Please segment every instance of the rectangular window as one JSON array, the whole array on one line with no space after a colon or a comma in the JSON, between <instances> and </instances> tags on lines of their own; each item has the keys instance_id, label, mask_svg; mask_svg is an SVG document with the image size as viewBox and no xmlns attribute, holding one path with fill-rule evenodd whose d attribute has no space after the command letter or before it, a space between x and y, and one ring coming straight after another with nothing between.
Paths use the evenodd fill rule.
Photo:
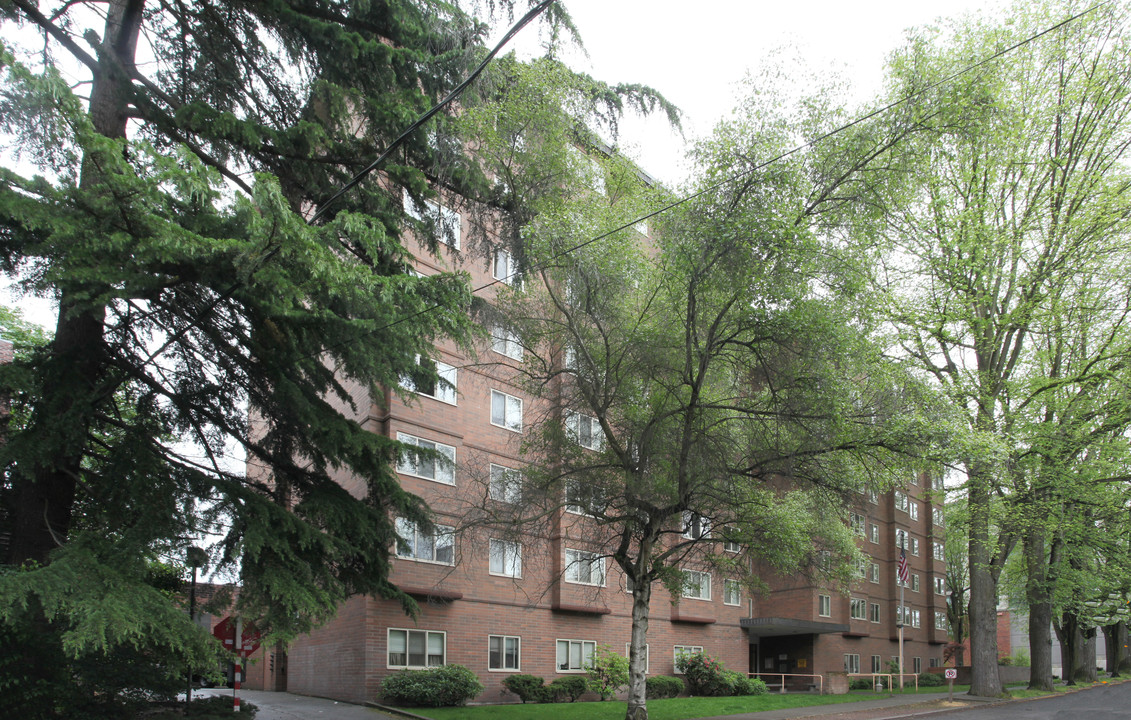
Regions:
<instances>
[{"instance_id":1,"label":"rectangular window","mask_svg":"<svg viewBox=\"0 0 1131 720\"><path fill-rule=\"evenodd\" d=\"M710 520L697 513L685 510L682 514L683 531L682 536L685 538L694 540L706 537L710 531Z\"/></svg>"},{"instance_id":2,"label":"rectangular window","mask_svg":"<svg viewBox=\"0 0 1131 720\"><path fill-rule=\"evenodd\" d=\"M921 611L914 608L911 612L911 623L910 623L913 628L919 628L921 625Z\"/></svg>"},{"instance_id":3,"label":"rectangular window","mask_svg":"<svg viewBox=\"0 0 1131 720\"><path fill-rule=\"evenodd\" d=\"M911 574L911 590L914 592L919 592L920 588L920 578L919 574Z\"/></svg>"},{"instance_id":4,"label":"rectangular window","mask_svg":"<svg viewBox=\"0 0 1131 720\"><path fill-rule=\"evenodd\" d=\"M440 241L456 250L460 250L461 240L461 217L458 212L430 200L424 200L419 206L406 191L403 197L403 203L406 214L415 219L424 222L430 222L435 225Z\"/></svg>"},{"instance_id":5,"label":"rectangular window","mask_svg":"<svg viewBox=\"0 0 1131 720\"><path fill-rule=\"evenodd\" d=\"M937 543L933 543L933 555L934 559L941 561L945 561L945 549L943 544L935 542Z\"/></svg>"},{"instance_id":6,"label":"rectangular window","mask_svg":"<svg viewBox=\"0 0 1131 720\"><path fill-rule=\"evenodd\" d=\"M681 655L693 655L705 652L703 646L695 646L675 645L673 648L673 674L683 674L679 667L678 661Z\"/></svg>"},{"instance_id":7,"label":"rectangular window","mask_svg":"<svg viewBox=\"0 0 1131 720\"><path fill-rule=\"evenodd\" d=\"M896 490L898 491L894 491L894 499L895 509L900 511L907 512L908 508L908 497L905 492Z\"/></svg>"},{"instance_id":8,"label":"rectangular window","mask_svg":"<svg viewBox=\"0 0 1131 720\"><path fill-rule=\"evenodd\" d=\"M909 501L908 507L909 515L911 520L919 520L919 504L914 501Z\"/></svg>"},{"instance_id":9,"label":"rectangular window","mask_svg":"<svg viewBox=\"0 0 1131 720\"><path fill-rule=\"evenodd\" d=\"M865 599L852 598L850 601L850 617L853 619L866 620L867 603Z\"/></svg>"},{"instance_id":10,"label":"rectangular window","mask_svg":"<svg viewBox=\"0 0 1131 720\"><path fill-rule=\"evenodd\" d=\"M437 525L433 534L425 534L412 521L402 518L396 518L396 531L404 544L397 543L397 554L400 558L450 565L454 563L454 536L452 527Z\"/></svg>"},{"instance_id":11,"label":"rectangular window","mask_svg":"<svg viewBox=\"0 0 1131 720\"><path fill-rule=\"evenodd\" d=\"M595 511L600 510L604 505L599 488L591 484L584 484L575 479L567 479L564 484L565 498L565 508L568 512L585 515L595 516Z\"/></svg>"},{"instance_id":12,"label":"rectangular window","mask_svg":"<svg viewBox=\"0 0 1131 720\"><path fill-rule=\"evenodd\" d=\"M580 446L597 451L602 451L604 447L604 435L598 419L578 413L568 412L566 418L566 426L567 432Z\"/></svg>"},{"instance_id":13,"label":"rectangular window","mask_svg":"<svg viewBox=\"0 0 1131 720\"><path fill-rule=\"evenodd\" d=\"M871 673L877 674L882 672L882 665L881 656L877 655L871 655Z\"/></svg>"},{"instance_id":14,"label":"rectangular window","mask_svg":"<svg viewBox=\"0 0 1131 720\"><path fill-rule=\"evenodd\" d=\"M919 541L917 538L909 536L909 543L910 553L915 556L919 556Z\"/></svg>"},{"instance_id":15,"label":"rectangular window","mask_svg":"<svg viewBox=\"0 0 1131 720\"><path fill-rule=\"evenodd\" d=\"M864 515L854 512L850 512L850 525L854 533L860 536L864 536L865 532L865 525L866 521Z\"/></svg>"},{"instance_id":16,"label":"rectangular window","mask_svg":"<svg viewBox=\"0 0 1131 720\"><path fill-rule=\"evenodd\" d=\"M489 639L489 671L520 671L520 637L491 635Z\"/></svg>"},{"instance_id":17,"label":"rectangular window","mask_svg":"<svg viewBox=\"0 0 1131 720\"><path fill-rule=\"evenodd\" d=\"M731 540L725 540L723 544L723 548L725 552L735 553L739 553L741 551L741 547L739 543L735 541Z\"/></svg>"},{"instance_id":18,"label":"rectangular window","mask_svg":"<svg viewBox=\"0 0 1131 720\"><path fill-rule=\"evenodd\" d=\"M517 334L510 330L497 326L491 330L491 349L495 352L503 355L512 359L521 361L523 358L523 347Z\"/></svg>"},{"instance_id":19,"label":"rectangular window","mask_svg":"<svg viewBox=\"0 0 1131 720\"><path fill-rule=\"evenodd\" d=\"M682 597L692 599L711 600L711 574L704 572L689 570L683 570L683 584Z\"/></svg>"},{"instance_id":20,"label":"rectangular window","mask_svg":"<svg viewBox=\"0 0 1131 720\"><path fill-rule=\"evenodd\" d=\"M944 491L945 487L943 478L941 475L933 478L932 483L933 488L937 491Z\"/></svg>"},{"instance_id":21,"label":"rectangular window","mask_svg":"<svg viewBox=\"0 0 1131 720\"><path fill-rule=\"evenodd\" d=\"M937 576L933 578L934 582L934 590L935 594L941 595L945 595L946 591L945 586L945 578Z\"/></svg>"},{"instance_id":22,"label":"rectangular window","mask_svg":"<svg viewBox=\"0 0 1131 720\"><path fill-rule=\"evenodd\" d=\"M935 667L939 667L939 658L929 658L929 667L933 668Z\"/></svg>"},{"instance_id":23,"label":"rectangular window","mask_svg":"<svg viewBox=\"0 0 1131 720\"><path fill-rule=\"evenodd\" d=\"M387 668L418 668L437 667L445 664L446 634L443 632L389 628L387 634Z\"/></svg>"},{"instance_id":24,"label":"rectangular window","mask_svg":"<svg viewBox=\"0 0 1131 720\"><path fill-rule=\"evenodd\" d=\"M522 432L523 418L523 402L520 398L495 390L491 390L491 424L516 432Z\"/></svg>"},{"instance_id":25,"label":"rectangular window","mask_svg":"<svg viewBox=\"0 0 1131 720\"><path fill-rule=\"evenodd\" d=\"M913 657L913 663L914 673L918 674L922 673L922 661L920 657Z\"/></svg>"},{"instance_id":26,"label":"rectangular window","mask_svg":"<svg viewBox=\"0 0 1131 720\"><path fill-rule=\"evenodd\" d=\"M880 569L878 563L871 563L869 570L869 580L874 583L879 583L880 579L879 577L880 573Z\"/></svg>"},{"instance_id":27,"label":"rectangular window","mask_svg":"<svg viewBox=\"0 0 1131 720\"><path fill-rule=\"evenodd\" d=\"M947 630L947 619L945 611L937 611L934 613L935 617L935 628L941 630Z\"/></svg>"},{"instance_id":28,"label":"rectangular window","mask_svg":"<svg viewBox=\"0 0 1131 720\"><path fill-rule=\"evenodd\" d=\"M644 651L644 671L646 675L649 671L649 647L646 643ZM631 659L631 643L625 643L625 657Z\"/></svg>"},{"instance_id":29,"label":"rectangular window","mask_svg":"<svg viewBox=\"0 0 1131 720\"><path fill-rule=\"evenodd\" d=\"M417 365L428 365L433 366L438 376L437 380L423 380L417 381L408 375L402 375L400 379L401 386L420 395L427 396L445 403L453 405L457 405L457 369L445 363L417 356Z\"/></svg>"},{"instance_id":30,"label":"rectangular window","mask_svg":"<svg viewBox=\"0 0 1131 720\"><path fill-rule=\"evenodd\" d=\"M522 285L521 277L518 272L517 264L512 256L506 249L498 248L495 252L492 261L492 276L493 278L513 287L521 289Z\"/></svg>"},{"instance_id":31,"label":"rectangular window","mask_svg":"<svg viewBox=\"0 0 1131 720\"><path fill-rule=\"evenodd\" d=\"M592 641L570 640L556 640L556 665L558 672L584 672L587 666L591 663L595 650L596 643Z\"/></svg>"},{"instance_id":32,"label":"rectangular window","mask_svg":"<svg viewBox=\"0 0 1131 720\"><path fill-rule=\"evenodd\" d=\"M844 654L844 671L847 673L860 673L860 658L859 654Z\"/></svg>"},{"instance_id":33,"label":"rectangular window","mask_svg":"<svg viewBox=\"0 0 1131 720\"><path fill-rule=\"evenodd\" d=\"M880 623L880 605L877 603L870 603L869 611L870 615L869 620L873 623Z\"/></svg>"},{"instance_id":34,"label":"rectangular window","mask_svg":"<svg viewBox=\"0 0 1131 720\"><path fill-rule=\"evenodd\" d=\"M869 538L871 542L875 543L879 543L879 527L875 524L871 524L869 530Z\"/></svg>"},{"instance_id":35,"label":"rectangular window","mask_svg":"<svg viewBox=\"0 0 1131 720\"><path fill-rule=\"evenodd\" d=\"M600 586L605 585L605 563L604 558L599 556L595 553L578 550L566 549L565 553L566 559L566 581L572 583Z\"/></svg>"},{"instance_id":36,"label":"rectangular window","mask_svg":"<svg viewBox=\"0 0 1131 720\"><path fill-rule=\"evenodd\" d=\"M818 615L822 617L827 617L831 616L831 598L827 595L818 595Z\"/></svg>"},{"instance_id":37,"label":"rectangular window","mask_svg":"<svg viewBox=\"0 0 1131 720\"><path fill-rule=\"evenodd\" d=\"M454 447L397 432L397 441L410 447L401 450L398 456L397 472L447 484L454 484L454 475L456 456ZM438 456L414 451L414 447L422 451L438 453Z\"/></svg>"},{"instance_id":38,"label":"rectangular window","mask_svg":"<svg viewBox=\"0 0 1131 720\"><path fill-rule=\"evenodd\" d=\"M514 504L521 500L522 484L522 472L491 463L490 467L489 496L492 500Z\"/></svg>"},{"instance_id":39,"label":"rectangular window","mask_svg":"<svg viewBox=\"0 0 1131 720\"><path fill-rule=\"evenodd\" d=\"M943 511L939 508L932 508L932 519L934 525L940 527L944 525L944 516Z\"/></svg>"},{"instance_id":40,"label":"rectangular window","mask_svg":"<svg viewBox=\"0 0 1131 720\"><path fill-rule=\"evenodd\" d=\"M878 504L878 495L876 491L872 490L867 490L866 494L868 502L872 504Z\"/></svg>"},{"instance_id":41,"label":"rectangular window","mask_svg":"<svg viewBox=\"0 0 1131 720\"><path fill-rule=\"evenodd\" d=\"M725 605L729 605L736 606L740 605L741 599L741 593L740 584L737 580L731 579L724 579L724 596L723 601Z\"/></svg>"},{"instance_id":42,"label":"rectangular window","mask_svg":"<svg viewBox=\"0 0 1131 720\"><path fill-rule=\"evenodd\" d=\"M521 555L521 544L494 539L489 540L489 570L491 574L517 578L521 577L522 568Z\"/></svg>"}]
</instances>

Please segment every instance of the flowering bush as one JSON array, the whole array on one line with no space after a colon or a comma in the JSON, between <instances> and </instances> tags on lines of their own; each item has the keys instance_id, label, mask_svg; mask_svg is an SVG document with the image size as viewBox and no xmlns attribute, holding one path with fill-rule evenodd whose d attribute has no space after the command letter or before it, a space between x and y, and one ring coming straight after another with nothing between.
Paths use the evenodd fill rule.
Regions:
<instances>
[{"instance_id":1,"label":"flowering bush","mask_svg":"<svg viewBox=\"0 0 1131 720\"><path fill-rule=\"evenodd\" d=\"M691 695L713 696L723 696L735 694L733 680L727 675L723 663L716 658L702 653L681 653L676 661L677 668L684 673L688 686L688 690Z\"/></svg>"}]
</instances>

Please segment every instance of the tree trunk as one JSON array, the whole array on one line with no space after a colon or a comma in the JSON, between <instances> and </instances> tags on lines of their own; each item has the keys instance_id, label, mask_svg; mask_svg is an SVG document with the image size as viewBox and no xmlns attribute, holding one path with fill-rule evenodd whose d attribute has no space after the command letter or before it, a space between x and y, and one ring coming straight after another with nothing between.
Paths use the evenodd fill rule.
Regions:
<instances>
[{"instance_id":1,"label":"tree trunk","mask_svg":"<svg viewBox=\"0 0 1131 720\"><path fill-rule=\"evenodd\" d=\"M1102 629L1105 640L1105 662L1107 671L1110 677L1114 678L1120 676L1120 664L1122 660L1120 653L1121 648L1119 634L1119 623L1114 623L1109 625L1105 625Z\"/></svg>"},{"instance_id":2,"label":"tree trunk","mask_svg":"<svg viewBox=\"0 0 1131 720\"><path fill-rule=\"evenodd\" d=\"M1098 681L1098 676L1096 663L1097 655L1096 631L1094 627L1089 629L1081 633L1081 649L1079 657L1079 679L1088 682L1094 682Z\"/></svg>"},{"instance_id":3,"label":"tree trunk","mask_svg":"<svg viewBox=\"0 0 1131 720\"><path fill-rule=\"evenodd\" d=\"M103 387L107 377L107 361L103 339L104 308L90 306L82 297L86 292L65 289L60 296L57 326L44 373L43 391L30 432L40 439L40 461L26 474L17 475L12 537L7 560L11 564L48 564L51 551L63 544L69 532L85 446L98 408L92 397L111 399L114 388ZM111 55L100 54L98 68L93 72L89 112L95 130L106 137L123 138L126 133L130 81L122 70L132 68L145 0L115 0L110 3L103 41ZM84 161L79 187L86 191L97 187L101 176L93 163ZM88 287L91 294L98 296L98 287Z\"/></svg>"},{"instance_id":4,"label":"tree trunk","mask_svg":"<svg viewBox=\"0 0 1131 720\"><path fill-rule=\"evenodd\" d=\"M1078 630L1074 616L1067 612L1062 615L1061 625L1057 628L1057 635L1061 645L1062 663L1062 675L1066 685L1075 685L1076 670L1078 651Z\"/></svg>"},{"instance_id":5,"label":"tree trunk","mask_svg":"<svg viewBox=\"0 0 1131 720\"><path fill-rule=\"evenodd\" d=\"M1121 620L1117 625L1117 651L1118 663L1117 668L1119 672L1131 672L1131 652L1129 652L1129 641L1127 623Z\"/></svg>"},{"instance_id":6,"label":"tree trunk","mask_svg":"<svg viewBox=\"0 0 1131 720\"><path fill-rule=\"evenodd\" d=\"M969 554L970 598L970 629L972 680L969 694L984 697L998 697L1002 692L998 670L997 625L997 588L991 565L992 552L990 506L993 500L990 488L989 468L976 461L970 469L968 483L968 502L970 517Z\"/></svg>"},{"instance_id":7,"label":"tree trunk","mask_svg":"<svg viewBox=\"0 0 1131 720\"><path fill-rule=\"evenodd\" d=\"M1030 668L1029 689L1052 691L1051 623L1052 619L1052 604L1049 596L1047 580L1048 567L1045 555L1045 540L1043 528L1030 529L1025 538L1024 548L1027 570L1027 581L1026 590L1029 607L1028 632L1031 661Z\"/></svg>"},{"instance_id":8,"label":"tree trunk","mask_svg":"<svg viewBox=\"0 0 1131 720\"><path fill-rule=\"evenodd\" d=\"M647 720L648 714L646 702L647 634L649 621L651 586L651 582L635 583L633 590L632 621L630 647L630 680L627 705L626 720Z\"/></svg>"}]
</instances>

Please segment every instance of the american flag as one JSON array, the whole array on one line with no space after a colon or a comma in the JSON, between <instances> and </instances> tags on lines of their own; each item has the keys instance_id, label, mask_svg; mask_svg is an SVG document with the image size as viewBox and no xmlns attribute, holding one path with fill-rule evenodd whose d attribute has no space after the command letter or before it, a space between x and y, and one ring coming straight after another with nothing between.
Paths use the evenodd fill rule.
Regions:
<instances>
[{"instance_id":1,"label":"american flag","mask_svg":"<svg viewBox=\"0 0 1131 720\"><path fill-rule=\"evenodd\" d=\"M908 565L905 550L902 546L900 549L901 550L898 563L898 579L900 584L907 586L909 575Z\"/></svg>"}]
</instances>

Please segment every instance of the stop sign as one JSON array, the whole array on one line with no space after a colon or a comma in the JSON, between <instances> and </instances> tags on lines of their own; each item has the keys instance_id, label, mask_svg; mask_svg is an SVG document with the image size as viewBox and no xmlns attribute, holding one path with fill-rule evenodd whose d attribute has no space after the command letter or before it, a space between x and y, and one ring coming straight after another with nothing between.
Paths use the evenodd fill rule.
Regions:
<instances>
[{"instance_id":1,"label":"stop sign","mask_svg":"<svg viewBox=\"0 0 1131 720\"><path fill-rule=\"evenodd\" d=\"M214 627L212 634L220 640L225 648L237 653L250 654L259 649L261 633L252 624L247 622L243 623L242 636L237 646L235 637L237 621L229 615Z\"/></svg>"}]
</instances>

